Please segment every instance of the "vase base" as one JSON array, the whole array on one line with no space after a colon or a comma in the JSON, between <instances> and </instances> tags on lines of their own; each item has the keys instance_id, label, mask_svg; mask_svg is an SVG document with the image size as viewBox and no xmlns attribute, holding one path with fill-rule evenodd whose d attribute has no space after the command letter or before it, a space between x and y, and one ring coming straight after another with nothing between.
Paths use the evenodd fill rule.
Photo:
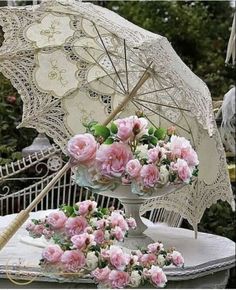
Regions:
<instances>
[{"instance_id":1,"label":"vase base","mask_svg":"<svg viewBox=\"0 0 236 290\"><path fill-rule=\"evenodd\" d=\"M149 237L143 234L143 235L135 237L135 236L125 238L124 241L125 242L118 242L117 245L123 248L126 248L130 250L137 250L141 248L146 248L148 244L153 243L155 242Z\"/></svg>"}]
</instances>

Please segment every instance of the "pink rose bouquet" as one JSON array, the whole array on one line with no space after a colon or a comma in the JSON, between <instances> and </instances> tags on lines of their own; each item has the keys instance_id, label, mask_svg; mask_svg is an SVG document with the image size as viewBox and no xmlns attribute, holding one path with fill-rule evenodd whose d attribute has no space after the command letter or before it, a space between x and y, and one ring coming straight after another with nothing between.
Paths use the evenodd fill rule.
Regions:
<instances>
[{"instance_id":1,"label":"pink rose bouquet","mask_svg":"<svg viewBox=\"0 0 236 290\"><path fill-rule=\"evenodd\" d=\"M29 233L32 237L37 238L43 236L52 243L42 251L42 258L39 263L45 271L50 272L54 275L60 275L72 277L88 277L92 279L103 288L137 288L142 284L148 285L149 283L158 288L166 286L167 279L162 267L172 265L178 267L183 267L184 260L181 254L173 248L166 250L161 242L150 244L145 249L126 252L119 246L115 243L122 241L130 228L136 228L136 221L131 217L127 218L122 211L113 208L107 209L98 208L96 202L89 200L78 202L75 206L61 206L59 210L54 211L44 218L37 220L32 220L26 227Z\"/></svg>"},{"instance_id":2,"label":"pink rose bouquet","mask_svg":"<svg viewBox=\"0 0 236 290\"><path fill-rule=\"evenodd\" d=\"M73 137L68 143L67 150L72 162L76 181L80 186L84 186L97 191L113 190L120 184L130 185L133 193L141 195L151 193L159 187L168 186L169 184L192 183L193 176L197 176L198 171L197 167L199 163L197 154L187 139L175 135L176 131L173 126L167 129L161 128L148 127L148 122L144 117L130 116L130 117L116 120L108 127L92 122L86 125L87 132L84 134L79 134Z\"/></svg>"}]
</instances>

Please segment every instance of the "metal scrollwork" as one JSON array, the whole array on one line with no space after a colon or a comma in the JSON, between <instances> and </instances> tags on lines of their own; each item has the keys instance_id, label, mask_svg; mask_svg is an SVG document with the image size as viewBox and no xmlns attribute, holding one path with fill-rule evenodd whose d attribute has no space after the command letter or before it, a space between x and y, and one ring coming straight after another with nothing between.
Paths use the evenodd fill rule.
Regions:
<instances>
[{"instance_id":1,"label":"metal scrollwork","mask_svg":"<svg viewBox=\"0 0 236 290\"><path fill-rule=\"evenodd\" d=\"M53 155L55 156L50 157L47 162L47 166L49 170L53 171L57 171L62 167L63 163L63 161L61 157L57 155Z\"/></svg>"},{"instance_id":2,"label":"metal scrollwork","mask_svg":"<svg viewBox=\"0 0 236 290\"><path fill-rule=\"evenodd\" d=\"M33 167L32 165L29 172L28 170L27 176L17 176L17 173L15 177L5 178L4 182L1 183L0 192L0 198L6 197L6 196L11 194L12 190L14 191L15 189L14 187L17 182L22 182L23 186L27 181L37 181L35 182L45 179L50 173L50 171L56 172L57 171L63 166L63 161L60 155L56 154L53 155L46 159L47 160L39 161L36 165L32 163ZM14 183L13 188L8 184L12 182Z\"/></svg>"},{"instance_id":3,"label":"metal scrollwork","mask_svg":"<svg viewBox=\"0 0 236 290\"><path fill-rule=\"evenodd\" d=\"M5 165L0 167L0 216L11 213L19 212L19 210L26 207L36 194L40 193L45 186L50 181L52 177L63 165L64 161L59 147L53 145L53 146L45 150L28 155L20 160ZM47 204L47 209L50 204Z\"/></svg>"},{"instance_id":4,"label":"metal scrollwork","mask_svg":"<svg viewBox=\"0 0 236 290\"><path fill-rule=\"evenodd\" d=\"M49 172L49 167L48 169L47 163L43 162L39 162L35 167L35 171L37 175L39 175L43 173L43 174L44 175L37 178L36 176L36 179L40 178L40 179L45 177L47 176Z\"/></svg>"},{"instance_id":5,"label":"metal scrollwork","mask_svg":"<svg viewBox=\"0 0 236 290\"><path fill-rule=\"evenodd\" d=\"M2 187L2 194L1 192L0 197L3 197L9 194L10 190L10 187L6 185Z\"/></svg>"}]
</instances>

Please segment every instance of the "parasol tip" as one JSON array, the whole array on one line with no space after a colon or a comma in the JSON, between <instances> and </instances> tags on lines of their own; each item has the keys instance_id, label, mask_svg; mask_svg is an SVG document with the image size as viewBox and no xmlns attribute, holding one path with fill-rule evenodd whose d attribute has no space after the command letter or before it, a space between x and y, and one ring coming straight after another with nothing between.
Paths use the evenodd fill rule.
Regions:
<instances>
[{"instance_id":1,"label":"parasol tip","mask_svg":"<svg viewBox=\"0 0 236 290\"><path fill-rule=\"evenodd\" d=\"M22 122L16 126L16 130L17 129L25 127L24 124L24 122Z\"/></svg>"}]
</instances>

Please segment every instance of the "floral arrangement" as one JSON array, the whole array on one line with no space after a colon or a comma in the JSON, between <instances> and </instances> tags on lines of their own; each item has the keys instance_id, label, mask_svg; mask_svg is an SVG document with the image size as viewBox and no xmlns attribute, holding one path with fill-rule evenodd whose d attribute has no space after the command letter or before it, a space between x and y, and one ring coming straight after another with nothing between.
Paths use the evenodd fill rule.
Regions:
<instances>
[{"instance_id":1,"label":"floral arrangement","mask_svg":"<svg viewBox=\"0 0 236 290\"><path fill-rule=\"evenodd\" d=\"M141 284L150 283L156 287L164 287L167 281L167 279L162 269L165 266L172 265L180 267L184 265L184 260L180 253L173 248L166 251L162 243L158 242L148 245L146 249L142 249L129 252L126 252L114 243L120 241L122 241L127 234L128 228L136 228L136 221L131 217L127 218L122 211L112 208L106 209L98 208L96 202L91 200L88 200L78 203L74 206L61 206L59 210L54 211L44 218L37 220L32 220L27 224L26 228L32 237L37 238L42 236L53 242L43 250L40 262L41 267L48 272L65 276L67 275L79 277L92 277L101 287L112 288L137 287Z\"/></svg>"},{"instance_id":2,"label":"floral arrangement","mask_svg":"<svg viewBox=\"0 0 236 290\"><path fill-rule=\"evenodd\" d=\"M86 125L87 133L75 135L68 143L67 150L72 160L76 181L79 185L102 191L109 189L113 190L120 184L130 184L132 193L141 195L151 193L159 187L167 186L170 184L187 183L191 183L193 176L197 175L198 156L187 139L175 135L175 128L171 127L167 129L161 128L148 127L148 120L142 117L131 116L129 117L115 120L109 127L93 122Z\"/></svg>"}]
</instances>

